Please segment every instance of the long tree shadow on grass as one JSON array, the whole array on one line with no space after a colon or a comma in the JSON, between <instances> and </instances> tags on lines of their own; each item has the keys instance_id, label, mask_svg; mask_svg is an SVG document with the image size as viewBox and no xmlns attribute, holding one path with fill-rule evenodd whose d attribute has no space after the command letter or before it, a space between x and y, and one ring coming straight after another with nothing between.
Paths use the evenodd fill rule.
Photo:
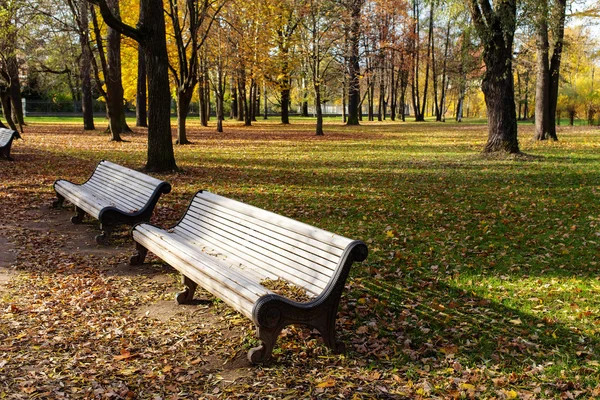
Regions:
<instances>
[{"instance_id":1,"label":"long tree shadow on grass","mask_svg":"<svg viewBox=\"0 0 600 400\"><path fill-rule=\"evenodd\" d=\"M365 278L363 284L366 292L377 299L381 307L397 316L387 327L402 330L403 338L413 351L404 352L406 358L401 362L411 362L429 357L444 358L450 350L465 366L495 368L505 371L519 373L525 369L540 366L552 369L569 371L574 367L588 363L591 368L587 373L599 374L595 367L600 348L600 340L592 333L583 332L574 327L570 327L550 317L537 317L508 307L454 287L440 281L430 281L412 282L408 285Z\"/></svg>"}]
</instances>

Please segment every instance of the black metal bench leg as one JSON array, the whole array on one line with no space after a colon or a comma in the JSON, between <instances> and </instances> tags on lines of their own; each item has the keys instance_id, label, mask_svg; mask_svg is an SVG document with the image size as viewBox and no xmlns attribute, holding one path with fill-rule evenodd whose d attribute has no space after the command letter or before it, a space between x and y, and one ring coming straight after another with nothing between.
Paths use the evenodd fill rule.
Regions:
<instances>
[{"instance_id":1,"label":"black metal bench leg","mask_svg":"<svg viewBox=\"0 0 600 400\"><path fill-rule=\"evenodd\" d=\"M318 330L322 337L325 345L333 351L334 353L339 354L345 352L345 344L342 342L337 340L336 337L335 323L336 313L333 313L333 315L327 315L328 313L324 312L322 318L318 321L313 321L311 324L314 328Z\"/></svg>"},{"instance_id":2,"label":"black metal bench leg","mask_svg":"<svg viewBox=\"0 0 600 400\"><path fill-rule=\"evenodd\" d=\"M112 225L102 224L100 226L100 230L103 232L95 237L96 243L100 245L102 245L106 244L111 233L112 233L113 227Z\"/></svg>"},{"instance_id":3,"label":"black metal bench leg","mask_svg":"<svg viewBox=\"0 0 600 400\"><path fill-rule=\"evenodd\" d=\"M63 203L65 199L64 196L61 195L57 193L57 199L53 201L52 206L54 208L58 208L62 207Z\"/></svg>"},{"instance_id":4,"label":"black metal bench leg","mask_svg":"<svg viewBox=\"0 0 600 400\"><path fill-rule=\"evenodd\" d=\"M197 286L195 282L186 276L182 274L182 283L185 287L184 291L176 293L176 300L178 304L183 304L190 303L193 299Z\"/></svg>"},{"instance_id":5,"label":"black metal bench leg","mask_svg":"<svg viewBox=\"0 0 600 400\"><path fill-rule=\"evenodd\" d=\"M265 328L257 327L257 335L262 344L256 347L249 350L247 357L250 363L254 364L263 363L271 357L273 349L276 343L278 337L283 327L269 328Z\"/></svg>"},{"instance_id":6,"label":"black metal bench leg","mask_svg":"<svg viewBox=\"0 0 600 400\"><path fill-rule=\"evenodd\" d=\"M140 265L144 263L146 255L147 255L148 251L146 248L137 242L136 243L136 253L129 258L130 265Z\"/></svg>"},{"instance_id":7,"label":"black metal bench leg","mask_svg":"<svg viewBox=\"0 0 600 400\"><path fill-rule=\"evenodd\" d=\"M77 214L72 217L71 218L71 222L75 224L79 224L82 223L85 213L86 212L82 209L76 206L75 209L76 213Z\"/></svg>"}]
</instances>

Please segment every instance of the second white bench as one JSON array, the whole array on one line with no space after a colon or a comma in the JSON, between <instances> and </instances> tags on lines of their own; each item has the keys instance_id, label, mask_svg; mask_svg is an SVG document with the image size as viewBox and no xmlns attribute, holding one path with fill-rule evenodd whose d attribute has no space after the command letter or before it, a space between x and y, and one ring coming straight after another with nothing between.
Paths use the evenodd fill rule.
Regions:
<instances>
[{"instance_id":1,"label":"second white bench","mask_svg":"<svg viewBox=\"0 0 600 400\"><path fill-rule=\"evenodd\" d=\"M74 223L81 223L83 218L86 213L100 221L102 233L95 238L98 244L104 243L115 226L124 224L129 225L149 220L160 195L171 191L171 184L134 170L104 160L99 163L89 179L80 185L64 180L58 180L53 184L58 199L53 203L54 207L60 207L65 199L74 205L77 213L70 220Z\"/></svg>"}]
</instances>

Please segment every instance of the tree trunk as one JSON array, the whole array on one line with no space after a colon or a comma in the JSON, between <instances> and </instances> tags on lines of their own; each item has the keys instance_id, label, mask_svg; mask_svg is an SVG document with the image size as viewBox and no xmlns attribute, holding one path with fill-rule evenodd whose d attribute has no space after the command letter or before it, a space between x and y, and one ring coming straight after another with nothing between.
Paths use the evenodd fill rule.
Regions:
<instances>
[{"instance_id":1,"label":"tree trunk","mask_svg":"<svg viewBox=\"0 0 600 400\"><path fill-rule=\"evenodd\" d=\"M483 151L487 153L497 152L520 153L517 136L517 124L514 97L514 83L512 67L512 61L513 41L516 24L516 0L507 0L494 7L486 0L471 0L471 12L474 24L483 43L483 57L486 68L482 84L488 115L488 140Z\"/></svg>"},{"instance_id":2,"label":"tree trunk","mask_svg":"<svg viewBox=\"0 0 600 400\"><path fill-rule=\"evenodd\" d=\"M94 117L91 74L92 66L92 54L89 41L89 4L82 0L79 4L79 13L80 17L79 36L82 53L80 61L81 97L81 102L84 130L95 130Z\"/></svg>"},{"instance_id":3,"label":"tree trunk","mask_svg":"<svg viewBox=\"0 0 600 400\"><path fill-rule=\"evenodd\" d=\"M482 85L482 90L484 94L488 115L488 141L483 151L487 153L498 152L519 153L519 149L517 137L517 125L514 98L514 85L511 65L512 53L512 47L503 51L498 51L493 54L488 55L486 63L486 71Z\"/></svg>"},{"instance_id":4,"label":"tree trunk","mask_svg":"<svg viewBox=\"0 0 600 400\"><path fill-rule=\"evenodd\" d=\"M321 95L320 86L317 84L314 85L315 95L315 105L317 121L316 122L316 133L315 131L316 136L324 136L323 123L323 119L321 99Z\"/></svg>"},{"instance_id":5,"label":"tree trunk","mask_svg":"<svg viewBox=\"0 0 600 400\"><path fill-rule=\"evenodd\" d=\"M22 104L21 89L19 74L19 67L16 55L13 54L6 58L6 65L9 78L9 88L13 111L13 115L12 115L15 125L19 125L21 128L24 124L24 116ZM21 133L22 129L20 129Z\"/></svg>"},{"instance_id":6,"label":"tree trunk","mask_svg":"<svg viewBox=\"0 0 600 400\"><path fill-rule=\"evenodd\" d=\"M152 172L167 172L177 170L174 155L170 122L170 111L171 99L169 85L169 72L165 25L163 5L162 0L146 0L141 3L140 17L137 29L124 24L113 15L105 0L97 0L104 19L108 25L132 38L142 45L147 64L148 80L148 105L149 117L148 144L146 170Z\"/></svg>"},{"instance_id":7,"label":"tree trunk","mask_svg":"<svg viewBox=\"0 0 600 400\"><path fill-rule=\"evenodd\" d=\"M230 84L231 102L230 118L233 119L237 119L238 117L238 103L237 84L234 78L231 78Z\"/></svg>"},{"instance_id":8,"label":"tree trunk","mask_svg":"<svg viewBox=\"0 0 600 400\"><path fill-rule=\"evenodd\" d=\"M217 126L216 128L217 132L222 133L223 131L224 109L224 97L225 89L224 84L225 80L223 76L223 66L221 62L217 65L217 78L215 95Z\"/></svg>"},{"instance_id":9,"label":"tree trunk","mask_svg":"<svg viewBox=\"0 0 600 400\"><path fill-rule=\"evenodd\" d=\"M107 66L108 68L105 81L107 90L108 99L107 103L109 122L109 126L112 136L111 141L122 141L120 134L129 130L125 123L124 108L124 100L121 70L121 35L115 28L107 27ZM108 4L116 18L120 20L120 13L118 0L107 0Z\"/></svg>"},{"instance_id":10,"label":"tree trunk","mask_svg":"<svg viewBox=\"0 0 600 400\"><path fill-rule=\"evenodd\" d=\"M142 47L138 44L138 76L136 94L136 126L141 127L148 127L147 118L147 79L146 62L144 56Z\"/></svg>"},{"instance_id":11,"label":"tree trunk","mask_svg":"<svg viewBox=\"0 0 600 400\"><path fill-rule=\"evenodd\" d=\"M176 144L183 145L192 143L187 139L187 134L186 125L187 117L189 113L190 105L193 93L195 87L188 86L184 88L179 88L177 92L177 135Z\"/></svg>"},{"instance_id":12,"label":"tree trunk","mask_svg":"<svg viewBox=\"0 0 600 400\"><path fill-rule=\"evenodd\" d=\"M548 32L548 25L547 16L548 12L546 0L542 0L540 4L540 9L538 13L539 20L537 26L536 38L537 52L537 73L536 86L535 109L535 140L546 140L548 136L550 119L549 113L550 109L550 80L548 60L549 51Z\"/></svg>"},{"instance_id":13,"label":"tree trunk","mask_svg":"<svg viewBox=\"0 0 600 400\"><path fill-rule=\"evenodd\" d=\"M301 116L303 117L307 117L309 116L308 107L308 91L305 78L302 78L302 89L303 97L301 111Z\"/></svg>"},{"instance_id":14,"label":"tree trunk","mask_svg":"<svg viewBox=\"0 0 600 400\"><path fill-rule=\"evenodd\" d=\"M12 113L11 100L8 86L0 85L0 101L2 105L3 114L10 128L11 129L16 131L17 129L16 125L15 125Z\"/></svg>"},{"instance_id":15,"label":"tree trunk","mask_svg":"<svg viewBox=\"0 0 600 400\"><path fill-rule=\"evenodd\" d=\"M207 127L209 118L208 113L210 108L209 101L206 94L208 85L209 85L206 72L205 74L206 62L204 59L203 55L200 55L198 81L198 87L199 109L199 114L201 126Z\"/></svg>"},{"instance_id":16,"label":"tree trunk","mask_svg":"<svg viewBox=\"0 0 600 400\"><path fill-rule=\"evenodd\" d=\"M281 91L281 120L282 124L290 124L289 115L290 95L289 82L287 85L284 81L283 86L284 87Z\"/></svg>"},{"instance_id":17,"label":"tree trunk","mask_svg":"<svg viewBox=\"0 0 600 400\"><path fill-rule=\"evenodd\" d=\"M556 113L558 97L558 93L560 74L560 67L562 55L562 51L564 42L564 29L566 14L566 0L556 0L556 5L554 8L555 15L557 16L556 21L554 21L554 29L552 37L553 52L551 57L549 70L550 78L549 112L550 124L549 136L554 140L558 140L556 130Z\"/></svg>"},{"instance_id":18,"label":"tree trunk","mask_svg":"<svg viewBox=\"0 0 600 400\"><path fill-rule=\"evenodd\" d=\"M360 32L361 24L361 12L364 0L349 0L350 7L351 21L349 41L349 49L350 53L348 57L348 114L347 125L359 125L360 91L360 76L359 53Z\"/></svg>"},{"instance_id":19,"label":"tree trunk","mask_svg":"<svg viewBox=\"0 0 600 400\"><path fill-rule=\"evenodd\" d=\"M175 171L177 167L174 156L170 119L171 96L169 87L168 68L168 57L167 53L165 25L163 13L162 0L146 0L141 3L145 9L144 18L139 20L146 34L143 45L148 74L148 103L149 119L148 142L148 159L145 170L158 172Z\"/></svg>"}]
</instances>

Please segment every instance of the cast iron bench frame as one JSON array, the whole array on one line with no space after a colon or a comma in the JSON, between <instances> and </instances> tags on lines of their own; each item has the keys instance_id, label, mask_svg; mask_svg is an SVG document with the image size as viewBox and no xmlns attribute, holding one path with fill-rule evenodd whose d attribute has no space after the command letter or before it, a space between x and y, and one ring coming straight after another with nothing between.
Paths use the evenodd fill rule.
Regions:
<instances>
[{"instance_id":1,"label":"cast iron bench frame","mask_svg":"<svg viewBox=\"0 0 600 400\"><path fill-rule=\"evenodd\" d=\"M161 194L168 194L171 190L171 184L126 167L102 159L98 164L89 179L81 184L76 184L66 180L58 180L53 184L57 197L53 204L54 207L60 207L66 199L75 206L76 215L71 218L71 222L76 224L81 223L86 213L100 221L101 234L95 237L97 244L104 244L116 226L121 225L133 225L140 222L148 222Z\"/></svg>"},{"instance_id":2,"label":"cast iron bench frame","mask_svg":"<svg viewBox=\"0 0 600 400\"><path fill-rule=\"evenodd\" d=\"M165 229L146 223L137 224L131 229L137 252L130 259L130 265L142 265L149 250L180 272L185 289L175 297L179 304L191 302L198 284L253 321L261 344L248 352L248 360L253 363L260 363L269 359L278 336L284 327L291 324L304 324L316 329L322 334L325 345L335 352L344 352L344 344L336 341L335 328L336 315L342 292L352 264L366 259L368 252L367 247L361 240L352 240L259 208L202 190L195 195L182 218L173 228ZM260 284L263 279L282 279L316 296L303 304L273 292Z\"/></svg>"}]
</instances>

